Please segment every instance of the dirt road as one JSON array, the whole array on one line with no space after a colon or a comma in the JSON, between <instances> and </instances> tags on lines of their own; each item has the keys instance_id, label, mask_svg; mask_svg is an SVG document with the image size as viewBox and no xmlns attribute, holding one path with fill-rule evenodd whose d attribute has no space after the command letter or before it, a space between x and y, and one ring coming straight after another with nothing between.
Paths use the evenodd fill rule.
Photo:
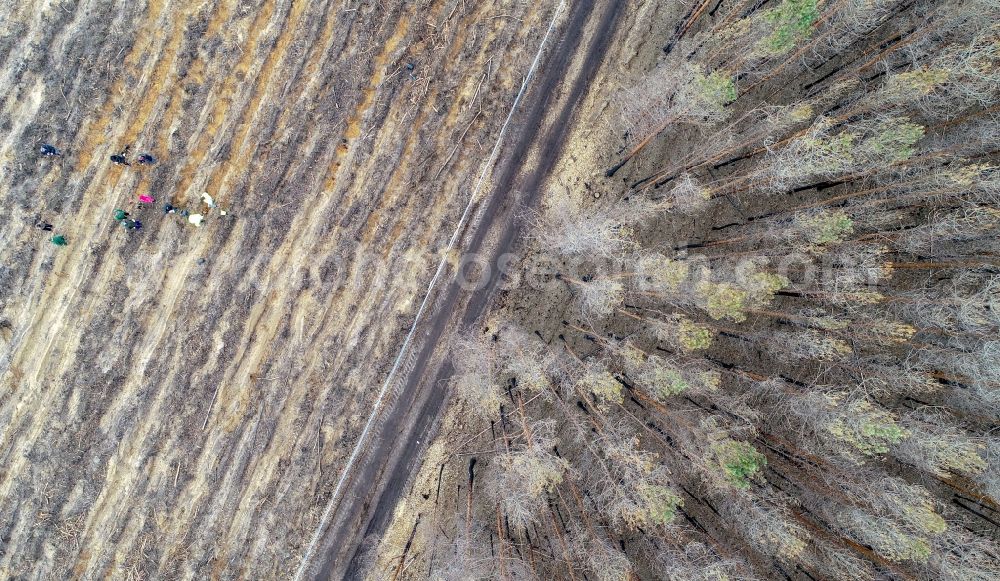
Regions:
<instances>
[{"instance_id":1,"label":"dirt road","mask_svg":"<svg viewBox=\"0 0 1000 581\"><path fill-rule=\"evenodd\" d=\"M448 396L446 382L451 370L445 358L449 331L477 324L504 277L497 267L503 255L511 250L522 230L519 209L534 206L544 182L559 154L574 112L593 71L600 64L620 13L621 1L601 3L587 1L574 3L552 51L547 55L538 81L528 90L522 111L516 118L517 127L493 178L493 189L459 247L465 252L489 257L490 275L470 292L452 280L434 299L434 312L419 331L420 338L391 403L378 416L379 427L351 474L346 475L345 490L336 504L330 526L322 534L321 546L323 559L307 568L308 574L319 579L357 579L363 574L373 541L383 534L408 479L412 476L424 445L432 439L435 422Z\"/></svg>"}]
</instances>

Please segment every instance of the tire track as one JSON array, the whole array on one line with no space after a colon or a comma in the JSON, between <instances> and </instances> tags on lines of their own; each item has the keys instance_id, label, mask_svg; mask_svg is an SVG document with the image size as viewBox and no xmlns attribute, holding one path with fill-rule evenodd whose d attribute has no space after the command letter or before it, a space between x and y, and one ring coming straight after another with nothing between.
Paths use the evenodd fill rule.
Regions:
<instances>
[{"instance_id":1,"label":"tire track","mask_svg":"<svg viewBox=\"0 0 1000 581\"><path fill-rule=\"evenodd\" d=\"M408 354L408 349L425 310L438 282L446 267L451 250L455 247L466 224L470 211L478 201L478 195L488 172L497 156L511 120L518 107L524 94L531 82L545 48L565 5L565 0L561 0L554 14L533 62L528 71L490 155L456 228L447 245L435 274L430 283L422 303L418 309L411 327L387 377L372 407L372 411L358 440L346 464L341 470L341 475L322 516L294 578L298 581L303 579L312 566L312 559L322 535L326 533L330 517L340 498L340 493L361 451L369 445L368 437L381 410L387 394L391 392L390 386L398 380L396 374ZM324 564L320 573L320 577L326 577L325 573L328 565Z\"/></svg>"},{"instance_id":2,"label":"tire track","mask_svg":"<svg viewBox=\"0 0 1000 581\"><path fill-rule=\"evenodd\" d=\"M392 408L386 408L387 417L379 419L379 426L371 429L369 438L363 437L355 451L375 450L359 469L364 475L352 474L346 469L342 474L340 483L350 476L354 486L364 486L368 490L381 489L385 484L371 484L388 480L388 489L380 495L347 491L341 497L353 499L348 512L360 512L359 517L339 517L326 533L328 546L337 541L339 549L330 553L317 578L335 578L346 572L346 579L359 575L357 551L361 537L371 534L380 535L408 473L408 469L420 447L409 444L415 434L425 441L426 431L435 418L444 393L440 381L431 381L428 388L419 383L451 317L458 293L457 287L450 287L446 297L435 300L435 309L439 314L431 330L420 333L425 345L414 359L415 350L407 357L405 367L424 371L423 373L410 371L391 382L392 393L403 392L406 396L399 399L390 398ZM524 123L525 132L515 153L493 181L496 187L505 191L510 187L513 177L520 169L529 144L534 142L547 96L568 64L571 55L575 55L580 40L578 36L562 43L546 68L546 77L541 82L532 112ZM589 48L584 69L571 90L571 96L560 114L560 121L544 140L545 161L527 182L537 187L554 161L571 113L585 88L589 73L599 62L615 22L619 6L616 2L602 12L598 39ZM474 252L481 247L505 197L494 193L485 208L479 211L485 223L475 230L469 250ZM593 10L593 2L577 5L567 29L579 35ZM501 238L508 247L515 236L508 205L502 222L508 224ZM498 281L493 280L488 291L479 294L483 302L471 304L466 313L479 312ZM327 518L339 500L336 490L327 507ZM402 446L408 446L400 458L387 448L397 450ZM376 409L370 418L369 429L380 410ZM400 427L389 434L382 426ZM429 292L425 298L425 304L435 293ZM407 430L411 438L398 437ZM405 343L399 357L407 351ZM324 529L322 521L317 536ZM423 395L415 395L419 387ZM360 531L356 519L361 518ZM458 225L461 232L464 220ZM417 328L414 324L410 337Z\"/></svg>"},{"instance_id":3,"label":"tire track","mask_svg":"<svg viewBox=\"0 0 1000 581\"><path fill-rule=\"evenodd\" d=\"M607 3L597 18L598 27L585 53L579 73L567 92L567 98L546 134L539 136L543 115L547 114L548 96L579 50L583 31L595 7L594 2L581 2L575 6L576 11L567 29L577 33L564 40L548 65L549 77L540 82L538 99L524 123L525 134L495 181L496 191L481 212L485 224L476 229L468 247L470 253L478 253L486 241L497 235L498 242L491 250L491 265L498 264L497 258L512 249L519 237L522 225L512 214L513 205L498 194L504 191L527 191L521 203L526 207L535 207L543 182L557 161L576 106L588 87L592 73L601 63L622 11L623 0ZM468 303L461 310L454 308L461 292L457 285L452 285L447 297L443 299L439 315L414 365L421 373L407 375L404 390L414 396L395 410L398 417L389 417L387 424L399 426L393 447L406 446L404 452L380 465L378 478L389 481L378 497L367 502L374 504L362 538L381 538L390 521L405 484L417 472L419 455L433 439L432 431L447 399L446 381L452 374L451 364L446 362L434 372L432 360L446 329L456 320L460 320L459 327L466 328L481 320L503 276L499 269L492 269L488 283L483 289L473 292ZM360 576L363 564L360 544L354 544L349 563L342 567L346 571L345 580ZM537 149L542 155L534 168L525 163L531 151ZM328 563L329 570L336 570L336 563Z\"/></svg>"},{"instance_id":4,"label":"tire track","mask_svg":"<svg viewBox=\"0 0 1000 581\"><path fill-rule=\"evenodd\" d=\"M0 527L11 543L0 560L0 576L120 577L133 568L159 578L227 576L283 577L299 563L292 560L312 496L300 485L322 469L335 469L355 433L337 433L369 399L363 372L384 364L419 291L390 276L356 291L337 294L319 279L325 257L366 239L397 276L430 278L411 257L438 237L434 228L462 211L452 196L430 196L428 165L445 159L452 136L474 116L459 105L464 70L498 50L517 62L532 55L514 41L526 26L492 19L489 7L466 13L428 44L413 49L432 29L413 19L398 51L388 54L386 78L361 116L365 136L341 150L336 133L324 130L361 103L360 92L342 91L373 56L357 52L361 41L375 46L386 37L354 22L358 14L315 2L302 9L280 1L266 20L268 2L241 5L235 17L232 2L207 5L157 2L121 20L140 35L100 98L87 102L73 141L53 140L72 154L56 165L30 159L49 185L72 192L58 219L72 227L67 251L34 251L34 266L23 269L24 315L17 318L11 361L26 368L20 392L0 394L4 451L2 512L13 519ZM249 208L228 228L195 230L174 221L151 219L142 234L127 236L107 218L112 208L143 190L165 197L184 184L197 194L211 174L223 190L221 201ZM110 167L104 154L128 137L142 147L168 146L161 165L140 171ZM224 51L256 22L260 23L259 47L246 46L248 68L229 96L223 90L244 55ZM437 82L427 94L392 71L412 54ZM451 14L460 2L437 0L405 5L406 17ZM200 431L215 386L224 389L207 434ZM314 202L307 197L329 174L339 176L329 193ZM493 132L500 121L483 118L471 129L470 140ZM19 223L10 240L38 245L37 233ZM494 100L507 89L491 76L481 95ZM460 163L443 175L450 185L466 178ZM56 529L74 526L73 539L60 544ZM514 14L536 18L529 7L510 1ZM55 123L47 99L36 117ZM88 84L92 70L82 69L74 86ZM66 29L66 42L77 42L82 30ZM78 12L70 17L73 28L89 21ZM415 119L425 121L417 132L405 127ZM382 30L390 37L395 21L389 18ZM59 88L46 80L46 99ZM32 490L32 482L43 482L52 489ZM338 205L358 210L349 219ZM53 273L41 262L55 258Z\"/></svg>"}]
</instances>

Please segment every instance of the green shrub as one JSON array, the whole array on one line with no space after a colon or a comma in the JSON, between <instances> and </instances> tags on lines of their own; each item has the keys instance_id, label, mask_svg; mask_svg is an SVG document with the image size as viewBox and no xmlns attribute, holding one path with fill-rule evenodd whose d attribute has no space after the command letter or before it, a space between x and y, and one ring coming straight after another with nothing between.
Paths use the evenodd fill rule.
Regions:
<instances>
[{"instance_id":1,"label":"green shrub","mask_svg":"<svg viewBox=\"0 0 1000 581\"><path fill-rule=\"evenodd\" d=\"M708 103L715 107L720 108L736 100L737 92L733 78L725 74L715 71L707 75L701 73L697 73L694 78L694 82L697 86L699 95Z\"/></svg>"},{"instance_id":2,"label":"green shrub","mask_svg":"<svg viewBox=\"0 0 1000 581\"><path fill-rule=\"evenodd\" d=\"M866 456L874 456L887 453L890 445L898 443L908 436L908 432L897 424L894 415L883 409L877 408L866 400L858 400L848 404L842 418L833 421L826 428L837 439L849 445Z\"/></svg>"},{"instance_id":3,"label":"green shrub","mask_svg":"<svg viewBox=\"0 0 1000 581\"><path fill-rule=\"evenodd\" d=\"M887 95L898 98L911 99L915 96L924 96L936 90L939 86L948 81L950 73L947 69L923 68L917 70L901 73L893 76L889 79L885 90Z\"/></svg>"},{"instance_id":4,"label":"green shrub","mask_svg":"<svg viewBox=\"0 0 1000 581\"><path fill-rule=\"evenodd\" d=\"M638 270L649 279L655 289L666 292L674 292L684 283L689 273L689 265L684 261L678 261L672 260L658 253L653 253L640 258L637 265Z\"/></svg>"},{"instance_id":5,"label":"green shrub","mask_svg":"<svg viewBox=\"0 0 1000 581\"><path fill-rule=\"evenodd\" d=\"M685 351L694 351L708 349L712 343L712 333L710 329L695 323L686 318L682 318L679 323L677 331L678 339L680 344Z\"/></svg>"},{"instance_id":6,"label":"green shrub","mask_svg":"<svg viewBox=\"0 0 1000 581\"><path fill-rule=\"evenodd\" d=\"M854 150L856 135L846 132L837 135L823 138L808 136L800 138L800 143L807 156L800 162L809 166L809 171L822 174L839 172L850 166L854 161Z\"/></svg>"},{"instance_id":7,"label":"green shrub","mask_svg":"<svg viewBox=\"0 0 1000 581\"><path fill-rule=\"evenodd\" d=\"M819 18L819 12L817 5L817 0L784 0L779 6L765 13L762 17L773 26L771 34L764 38L761 44L764 52L773 55L778 55L787 52L802 38L806 36L814 22Z\"/></svg>"},{"instance_id":8,"label":"green shrub","mask_svg":"<svg viewBox=\"0 0 1000 581\"><path fill-rule=\"evenodd\" d=\"M593 394L598 401L599 405L605 405L611 403L623 403L622 386L609 372L590 372L578 381L578 385L582 390Z\"/></svg>"},{"instance_id":9,"label":"green shrub","mask_svg":"<svg viewBox=\"0 0 1000 581\"><path fill-rule=\"evenodd\" d=\"M676 516L677 508L683 504L682 499L667 487L656 485L642 485L639 489L639 495L643 502L646 513L647 520L653 524L666 525L671 523Z\"/></svg>"},{"instance_id":10,"label":"green shrub","mask_svg":"<svg viewBox=\"0 0 1000 581\"><path fill-rule=\"evenodd\" d=\"M853 221L844 211L835 211L806 216L797 220L799 229L810 243L817 245L842 242L846 237L853 233Z\"/></svg>"},{"instance_id":11,"label":"green shrub","mask_svg":"<svg viewBox=\"0 0 1000 581\"><path fill-rule=\"evenodd\" d=\"M712 445L712 449L717 461L723 472L726 480L739 489L747 489L750 485L750 480L756 478L766 464L766 457L748 443L734 440L727 439L721 442Z\"/></svg>"},{"instance_id":12,"label":"green shrub","mask_svg":"<svg viewBox=\"0 0 1000 581\"><path fill-rule=\"evenodd\" d=\"M876 135L866 140L866 147L881 159L888 161L898 161L907 159L915 153L914 144L924 136L925 131L923 126L909 122L906 118L889 120L879 126Z\"/></svg>"},{"instance_id":13,"label":"green shrub","mask_svg":"<svg viewBox=\"0 0 1000 581\"><path fill-rule=\"evenodd\" d=\"M690 385L685 379L677 370L669 369L663 369L659 375L656 389L658 395L665 398L677 395L689 389Z\"/></svg>"},{"instance_id":14,"label":"green shrub","mask_svg":"<svg viewBox=\"0 0 1000 581\"><path fill-rule=\"evenodd\" d=\"M775 293L787 287L791 282L784 276L766 272L757 272L750 277L748 286L753 293L756 300L761 303L768 302Z\"/></svg>"},{"instance_id":15,"label":"green shrub","mask_svg":"<svg viewBox=\"0 0 1000 581\"><path fill-rule=\"evenodd\" d=\"M711 318L718 320L727 318L739 323L746 319L745 311L748 293L729 283L721 283L701 282L696 290L705 302L705 308Z\"/></svg>"}]
</instances>

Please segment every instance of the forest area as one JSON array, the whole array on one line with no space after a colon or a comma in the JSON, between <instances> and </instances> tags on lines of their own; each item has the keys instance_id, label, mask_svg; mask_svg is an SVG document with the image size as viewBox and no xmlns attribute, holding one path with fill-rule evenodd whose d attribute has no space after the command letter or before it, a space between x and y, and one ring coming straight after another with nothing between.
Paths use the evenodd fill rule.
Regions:
<instances>
[{"instance_id":1,"label":"forest area","mask_svg":"<svg viewBox=\"0 0 1000 581\"><path fill-rule=\"evenodd\" d=\"M481 325L461 330L451 341L450 403L438 433L382 541L369 557L369 579L751 580L991 580L1000 578L1000 149L1000 5L994 0L691 0L644 3L622 27L576 123L601 127L573 134L583 145L566 153L538 209L525 209L529 232L520 245L517 274ZM629 61L640 36L647 58Z\"/></svg>"}]
</instances>

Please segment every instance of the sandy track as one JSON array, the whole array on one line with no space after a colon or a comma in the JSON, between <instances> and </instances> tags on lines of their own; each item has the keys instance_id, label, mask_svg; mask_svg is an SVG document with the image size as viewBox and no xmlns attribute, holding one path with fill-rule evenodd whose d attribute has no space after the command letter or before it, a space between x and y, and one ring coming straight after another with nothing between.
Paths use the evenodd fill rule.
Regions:
<instances>
[{"instance_id":1,"label":"sandy track","mask_svg":"<svg viewBox=\"0 0 1000 581\"><path fill-rule=\"evenodd\" d=\"M452 281L436 295L433 314L419 333L420 339L396 387L395 397L379 419L379 426L355 472L349 475L346 489L322 544L326 550L324 566L310 570L319 579L353 579L361 577L375 539L383 535L406 483L417 472L417 460L433 436L434 425L448 396L445 381L451 372L446 360L448 329L473 325L480 319L503 278L495 267L476 291L468 292ZM529 93L522 113L516 117L516 131L492 180L494 189L485 200L460 247L485 258L496 267L501 255L511 250L521 230L521 209L535 205L541 187L559 156L571 119L596 67L601 63L621 10L621 2L601 3L575 2L543 67L544 71Z\"/></svg>"},{"instance_id":2,"label":"sandy track","mask_svg":"<svg viewBox=\"0 0 1000 581\"><path fill-rule=\"evenodd\" d=\"M339 2L152 2L119 6L95 0L21 3L4 7L0 46L3 86L13 88L2 100L0 166L0 575L9 578L123 578L133 574L164 578L285 578L291 574L342 462L413 313L461 205L474 164L497 131L549 13L514 1L479 5L447 0L351 7ZM209 190L232 215L196 229L155 209L136 210L132 201L139 192L197 209L200 192ZM128 144L154 153L162 162L148 170L113 167L106 157ZM113 208L126 207L142 218L147 228L130 235L111 221ZM71 243L56 249L31 225L38 213ZM67 153L58 160L39 159L34 150L45 140ZM448 156L461 135L462 153Z\"/></svg>"},{"instance_id":3,"label":"sandy track","mask_svg":"<svg viewBox=\"0 0 1000 581\"><path fill-rule=\"evenodd\" d=\"M371 435L382 428L379 424L383 410L395 393L392 389L400 379L418 371L411 346L418 329L423 325L423 317L443 277L451 275L449 264L452 255L460 250L457 246L473 209L478 205L481 192L487 176L495 161L513 117L527 90L531 86L541 58L557 22L565 7L565 2L561 1L555 11L537 52L527 72L481 173L469 197L468 201L448 242L409 329L395 358L391 368L372 404L372 409L358 438L341 472L315 532L312 537L295 576L296 581L314 573L315 550L324 537L333 537L339 542L342 533L335 531L338 537L328 535L329 520L335 511L345 512L342 507L344 484L357 482L354 478L357 461L368 447ZM325 564L321 565L319 576L329 576L328 568L337 558L324 555Z\"/></svg>"}]
</instances>

